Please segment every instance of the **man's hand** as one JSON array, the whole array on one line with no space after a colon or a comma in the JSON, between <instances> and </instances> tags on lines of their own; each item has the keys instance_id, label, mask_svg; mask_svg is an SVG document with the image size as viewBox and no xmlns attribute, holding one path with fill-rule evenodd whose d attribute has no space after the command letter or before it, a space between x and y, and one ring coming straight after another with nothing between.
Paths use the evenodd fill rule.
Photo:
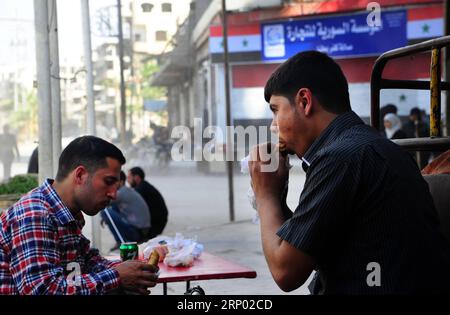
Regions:
<instances>
[{"instance_id":1,"label":"man's hand","mask_svg":"<svg viewBox=\"0 0 450 315\"><path fill-rule=\"evenodd\" d=\"M270 200L272 203L273 201L282 202L285 197L285 185L289 177L288 158L280 154L277 146L269 143L266 143L253 148L250 155L249 167L252 180L252 187L254 191L257 203L259 208L260 203ZM268 160L270 154L270 160Z\"/></svg>"},{"instance_id":2,"label":"man's hand","mask_svg":"<svg viewBox=\"0 0 450 315\"><path fill-rule=\"evenodd\" d=\"M154 248L154 250L158 252L159 256L159 262L162 262L167 254L168 254L169 250L167 245L160 245Z\"/></svg>"},{"instance_id":3,"label":"man's hand","mask_svg":"<svg viewBox=\"0 0 450 315\"><path fill-rule=\"evenodd\" d=\"M155 286L157 281L158 277L156 273L159 269L144 262L135 260L126 261L114 267L114 269L118 271L120 279L120 285L124 290L129 291L143 295L147 295L151 292L147 289Z\"/></svg>"},{"instance_id":4,"label":"man's hand","mask_svg":"<svg viewBox=\"0 0 450 315\"><path fill-rule=\"evenodd\" d=\"M261 237L264 254L270 270L276 282L283 291L290 291L296 289L307 280L315 265L314 259L309 256L280 238L277 234L277 232L286 220L283 210L286 205L286 183L289 177L289 173L288 158L283 156L275 146L268 144L263 144L252 149L249 165L253 188L260 217ZM266 166L271 162L267 161L267 152L273 152L272 159L278 159L278 164L276 169L269 173ZM269 145L275 151L268 151Z\"/></svg>"}]
</instances>

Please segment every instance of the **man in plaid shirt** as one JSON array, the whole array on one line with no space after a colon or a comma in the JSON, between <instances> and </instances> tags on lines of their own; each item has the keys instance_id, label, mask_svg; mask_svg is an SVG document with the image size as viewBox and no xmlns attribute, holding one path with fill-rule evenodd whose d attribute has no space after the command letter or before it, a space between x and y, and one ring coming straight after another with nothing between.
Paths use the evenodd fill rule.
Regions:
<instances>
[{"instance_id":1,"label":"man in plaid shirt","mask_svg":"<svg viewBox=\"0 0 450 315\"><path fill-rule=\"evenodd\" d=\"M140 294L149 294L148 288L156 286L157 269L141 261L108 261L100 256L98 250L90 248L90 242L81 234L84 223L83 214L94 216L108 205L116 196L120 171L125 159L118 148L102 139L91 136L76 138L61 154L56 180L47 179L43 185L33 190L2 214L0 218L0 294L68 294L95 295L116 292L120 289Z\"/></svg>"}]
</instances>

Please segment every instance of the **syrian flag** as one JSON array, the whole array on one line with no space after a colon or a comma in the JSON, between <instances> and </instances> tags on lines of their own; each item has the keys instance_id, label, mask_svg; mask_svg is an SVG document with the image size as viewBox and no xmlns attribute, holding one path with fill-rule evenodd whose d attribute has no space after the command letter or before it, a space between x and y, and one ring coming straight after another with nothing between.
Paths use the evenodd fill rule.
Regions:
<instances>
[{"instance_id":1,"label":"syrian flag","mask_svg":"<svg viewBox=\"0 0 450 315\"><path fill-rule=\"evenodd\" d=\"M260 29L260 24L247 24L245 25L228 25L228 47L229 53L261 52L262 48L262 43ZM209 46L211 54L223 54L224 50L224 46L222 30L222 26L210 26L210 31Z\"/></svg>"},{"instance_id":2,"label":"syrian flag","mask_svg":"<svg viewBox=\"0 0 450 315\"><path fill-rule=\"evenodd\" d=\"M442 6L432 6L434 7L418 8L408 9L407 37L409 41L410 40L425 39L430 38L439 37L444 35L444 27L443 10Z\"/></svg>"}]
</instances>

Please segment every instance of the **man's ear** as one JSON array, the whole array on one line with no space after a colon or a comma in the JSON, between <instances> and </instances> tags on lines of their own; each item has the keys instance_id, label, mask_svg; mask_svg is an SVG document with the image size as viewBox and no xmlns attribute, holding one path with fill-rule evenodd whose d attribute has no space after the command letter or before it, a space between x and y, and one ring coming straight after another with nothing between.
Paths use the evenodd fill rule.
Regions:
<instances>
[{"instance_id":1,"label":"man's ear","mask_svg":"<svg viewBox=\"0 0 450 315\"><path fill-rule=\"evenodd\" d=\"M87 170L84 166L80 165L74 171L74 176L75 184L76 184L80 185L85 183L89 175Z\"/></svg>"},{"instance_id":2,"label":"man's ear","mask_svg":"<svg viewBox=\"0 0 450 315\"><path fill-rule=\"evenodd\" d=\"M305 116L309 116L312 112L313 100L313 96L310 89L306 88L302 88L298 90L298 91L295 98L295 105L301 107L303 112L304 112Z\"/></svg>"}]
</instances>

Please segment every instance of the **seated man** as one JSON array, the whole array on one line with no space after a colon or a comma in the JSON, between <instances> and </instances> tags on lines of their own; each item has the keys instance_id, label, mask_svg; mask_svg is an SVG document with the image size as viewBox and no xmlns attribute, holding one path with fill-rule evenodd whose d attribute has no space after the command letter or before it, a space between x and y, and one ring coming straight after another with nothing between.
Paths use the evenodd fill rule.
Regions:
<instances>
[{"instance_id":1,"label":"seated man","mask_svg":"<svg viewBox=\"0 0 450 315\"><path fill-rule=\"evenodd\" d=\"M111 250L118 249L121 241L120 236L122 237L125 242L138 242L143 236L148 234L150 227L150 215L148 207L144 199L133 189L125 186L126 178L125 172L121 171L120 174L119 188L116 200L112 202L110 207L107 208L110 218L109 219L105 211L101 212L102 222L106 222L114 237L117 243ZM111 218L120 235L119 236L110 219Z\"/></svg>"},{"instance_id":2,"label":"seated man","mask_svg":"<svg viewBox=\"0 0 450 315\"><path fill-rule=\"evenodd\" d=\"M129 185L135 189L144 199L147 204L150 211L151 224L151 228L147 236L144 241L149 239L161 234L166 226L168 218L168 210L166 206L165 202L162 196L158 190L153 186L145 180L145 174L141 167L133 167L129 172L127 178Z\"/></svg>"},{"instance_id":3,"label":"seated man","mask_svg":"<svg viewBox=\"0 0 450 315\"><path fill-rule=\"evenodd\" d=\"M84 223L83 213L92 217L106 207L116 196L121 166L125 163L125 159L118 148L102 139L90 136L76 138L63 151L60 157L56 180L48 179L39 187L31 191L0 216L0 294L19 295L63 294L68 295L99 295L113 292L117 289L142 294L148 294L148 288L156 285L157 269L143 262L137 261L109 261L100 256L98 250L90 248L90 242L81 234Z\"/></svg>"},{"instance_id":4,"label":"seated man","mask_svg":"<svg viewBox=\"0 0 450 315\"><path fill-rule=\"evenodd\" d=\"M315 294L450 294L450 245L440 230L438 215L427 185L410 155L392 142L382 137L378 131L366 125L351 108L347 81L339 65L327 55L314 51L305 51L294 56L283 64L272 74L265 87L265 97L273 113L272 128L278 130L279 146L286 153L297 155L303 162L302 166L306 173L306 179L296 210L292 212L286 202L289 167L285 155L274 149L278 168L274 171L267 168L269 161L261 157L270 147L266 144L253 149L249 166L260 222L263 251L273 278L283 291L292 291L305 283L313 271L317 271L311 290Z\"/></svg>"}]
</instances>

